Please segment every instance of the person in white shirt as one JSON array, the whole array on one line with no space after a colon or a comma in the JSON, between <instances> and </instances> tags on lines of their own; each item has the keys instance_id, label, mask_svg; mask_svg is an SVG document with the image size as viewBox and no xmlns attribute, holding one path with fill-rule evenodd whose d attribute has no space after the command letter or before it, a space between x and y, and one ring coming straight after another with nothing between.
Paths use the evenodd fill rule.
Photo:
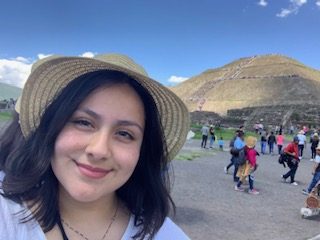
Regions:
<instances>
[{"instance_id":1,"label":"person in white shirt","mask_svg":"<svg viewBox=\"0 0 320 240\"><path fill-rule=\"evenodd\" d=\"M168 218L169 211L174 210L174 204L170 196L168 169L168 165L183 145L189 129L189 114L187 108L177 96L165 87L148 77L144 69L127 56L112 54L98 56L94 58L54 56L36 64L28 78L16 107L17 113L0 140L0 219L0 239L13 240L24 240L111 239L131 239L144 240L189 239L185 233Z\"/></svg>"},{"instance_id":2,"label":"person in white shirt","mask_svg":"<svg viewBox=\"0 0 320 240\"><path fill-rule=\"evenodd\" d=\"M299 140L298 146L299 154L299 158L302 159L303 155L303 151L306 146L306 136L304 131L302 130L300 130L298 134L297 135L297 136Z\"/></svg>"}]
</instances>

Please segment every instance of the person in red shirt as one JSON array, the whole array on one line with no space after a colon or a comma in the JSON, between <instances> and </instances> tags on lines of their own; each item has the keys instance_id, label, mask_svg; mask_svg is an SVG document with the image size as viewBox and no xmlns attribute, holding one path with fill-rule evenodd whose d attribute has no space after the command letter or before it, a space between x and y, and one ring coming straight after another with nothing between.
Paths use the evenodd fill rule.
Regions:
<instances>
[{"instance_id":1,"label":"person in red shirt","mask_svg":"<svg viewBox=\"0 0 320 240\"><path fill-rule=\"evenodd\" d=\"M289 159L287 163L287 164L290 169L286 174L282 175L282 178L283 182L286 182L286 180L289 176L291 179L291 184L297 186L298 184L294 179L299 164L300 158L299 160L298 147L299 140L297 136L295 136L292 142L288 144L284 150L284 153L288 155Z\"/></svg>"}]
</instances>

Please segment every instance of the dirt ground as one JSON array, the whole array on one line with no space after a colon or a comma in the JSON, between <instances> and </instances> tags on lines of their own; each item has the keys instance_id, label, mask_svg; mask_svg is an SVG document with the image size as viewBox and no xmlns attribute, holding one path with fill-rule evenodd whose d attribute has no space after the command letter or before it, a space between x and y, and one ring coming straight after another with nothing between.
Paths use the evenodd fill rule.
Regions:
<instances>
[{"instance_id":1,"label":"dirt ground","mask_svg":"<svg viewBox=\"0 0 320 240\"><path fill-rule=\"evenodd\" d=\"M232 174L233 166L229 174L225 174L223 168L230 162L230 155L228 151L220 151L216 148L212 149L201 149L199 140L189 140L180 152L180 156L193 154L201 156L191 161L185 160L174 160L172 164L174 171L174 182L172 194L177 207L177 212L174 221L194 240L213 239L236 240L299 240L306 239L313 240L320 239L320 216L316 216L309 219L303 219L300 214L300 208L305 205L306 196L301 193L302 189L307 187L312 178L311 171L313 163L310 159L310 144L307 148L296 175L297 186L282 182L281 177L288 169L279 164L277 155L263 155L258 158L259 167L255 175L255 187L260 191L260 195L251 195L245 192L235 192Z\"/></svg>"}]
</instances>

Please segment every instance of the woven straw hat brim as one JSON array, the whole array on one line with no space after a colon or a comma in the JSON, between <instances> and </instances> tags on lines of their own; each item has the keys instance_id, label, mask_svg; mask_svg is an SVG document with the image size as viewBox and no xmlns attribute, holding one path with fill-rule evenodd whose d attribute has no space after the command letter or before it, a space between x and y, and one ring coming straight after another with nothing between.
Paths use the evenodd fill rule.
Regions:
<instances>
[{"instance_id":1,"label":"woven straw hat brim","mask_svg":"<svg viewBox=\"0 0 320 240\"><path fill-rule=\"evenodd\" d=\"M30 75L24 87L21 98L21 106L19 119L23 136L28 137L39 125L41 116L46 108L61 92L64 87L76 78L87 73L99 70L113 70L122 72L131 77L143 86L152 96L156 104L161 120L168 149L169 159L173 159L185 142L189 127L189 114L185 105L178 96L177 96L170 90L148 77L120 66L94 59L78 57L58 57L47 61L38 66Z\"/></svg>"}]
</instances>

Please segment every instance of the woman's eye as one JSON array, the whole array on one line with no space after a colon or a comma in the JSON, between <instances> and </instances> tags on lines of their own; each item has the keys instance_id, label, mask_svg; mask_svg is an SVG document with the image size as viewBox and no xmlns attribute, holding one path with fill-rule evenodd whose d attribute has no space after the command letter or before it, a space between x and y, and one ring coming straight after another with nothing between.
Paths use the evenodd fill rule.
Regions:
<instances>
[{"instance_id":1,"label":"woman's eye","mask_svg":"<svg viewBox=\"0 0 320 240\"><path fill-rule=\"evenodd\" d=\"M77 120L71 121L78 126L85 127L92 127L91 121L90 123L89 121L80 119L81 120Z\"/></svg>"},{"instance_id":2,"label":"woman's eye","mask_svg":"<svg viewBox=\"0 0 320 240\"><path fill-rule=\"evenodd\" d=\"M133 140L134 139L132 135L133 134L128 133L130 132L124 131L118 131L118 135L120 135L120 136L125 138L128 139Z\"/></svg>"}]
</instances>

